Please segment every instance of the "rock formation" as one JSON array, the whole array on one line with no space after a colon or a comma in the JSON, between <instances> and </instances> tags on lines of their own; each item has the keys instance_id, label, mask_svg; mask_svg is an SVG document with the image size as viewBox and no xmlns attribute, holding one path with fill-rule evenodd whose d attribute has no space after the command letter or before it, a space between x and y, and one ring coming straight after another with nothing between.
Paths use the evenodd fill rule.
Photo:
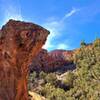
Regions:
<instances>
[{"instance_id":1,"label":"rock formation","mask_svg":"<svg viewBox=\"0 0 100 100\"><path fill-rule=\"evenodd\" d=\"M28 67L35 55L37 55L41 48L43 44L44 44L49 33L47 30L35 24L23 22L11 20L9 20L9 22L5 25L2 28L0 32L0 100L28 100L27 82L28 74Z\"/></svg>"},{"instance_id":2,"label":"rock formation","mask_svg":"<svg viewBox=\"0 0 100 100\"><path fill-rule=\"evenodd\" d=\"M72 60L73 56L73 51L59 50L55 50L50 52L46 51L48 50L42 49L36 57L34 58L31 66L29 66L31 73L33 71L37 71L38 72L43 71L47 72L59 70L62 71L67 70L71 70L75 69L75 67Z\"/></svg>"}]
</instances>

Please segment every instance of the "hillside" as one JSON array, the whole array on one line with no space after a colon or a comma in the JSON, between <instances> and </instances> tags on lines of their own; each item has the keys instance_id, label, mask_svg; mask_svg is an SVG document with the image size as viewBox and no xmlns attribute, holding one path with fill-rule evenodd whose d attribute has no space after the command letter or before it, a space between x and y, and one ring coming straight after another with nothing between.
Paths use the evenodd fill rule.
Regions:
<instances>
[{"instance_id":1,"label":"hillside","mask_svg":"<svg viewBox=\"0 0 100 100\"><path fill-rule=\"evenodd\" d=\"M29 90L31 90L45 97L46 99L47 100L100 100L100 39L98 38L91 44L87 44L82 42L80 48L75 50L74 51L72 58L73 58L73 62L76 66L76 69L72 70L74 71L69 70L71 71L66 70L66 72L58 74L59 73L54 72L50 72L48 73L41 71L40 74L39 74L34 71L34 72L30 74L29 85ZM57 55L57 52L59 51L54 51L53 54Z\"/></svg>"}]
</instances>

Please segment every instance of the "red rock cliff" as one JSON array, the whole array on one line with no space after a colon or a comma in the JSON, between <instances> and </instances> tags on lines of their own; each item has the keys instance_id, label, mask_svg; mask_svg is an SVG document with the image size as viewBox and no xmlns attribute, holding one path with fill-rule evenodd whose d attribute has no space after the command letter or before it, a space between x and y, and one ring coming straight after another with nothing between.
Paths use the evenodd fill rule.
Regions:
<instances>
[{"instance_id":1,"label":"red rock cliff","mask_svg":"<svg viewBox=\"0 0 100 100\"><path fill-rule=\"evenodd\" d=\"M44 71L48 72L49 71L64 70L71 70L75 69L75 67L72 61L73 55L73 51L61 50L55 50L50 52L46 51L48 50L42 49L35 58L34 58L31 66L29 66L30 70L30 72L35 71L39 72L40 71Z\"/></svg>"},{"instance_id":2,"label":"red rock cliff","mask_svg":"<svg viewBox=\"0 0 100 100\"><path fill-rule=\"evenodd\" d=\"M31 62L32 58L34 58L35 55L37 55L41 48L43 44L44 44L49 33L47 30L35 24L22 22L18 21L10 20L9 21L6 25L5 24L2 28L0 32L0 100L28 100L27 87L28 70L28 66Z\"/></svg>"}]
</instances>

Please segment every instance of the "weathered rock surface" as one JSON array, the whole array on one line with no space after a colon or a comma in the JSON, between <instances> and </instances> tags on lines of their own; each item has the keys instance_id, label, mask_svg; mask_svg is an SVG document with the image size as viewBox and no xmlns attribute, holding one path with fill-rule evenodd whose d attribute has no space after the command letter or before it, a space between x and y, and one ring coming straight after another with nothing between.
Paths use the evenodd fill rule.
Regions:
<instances>
[{"instance_id":1,"label":"weathered rock surface","mask_svg":"<svg viewBox=\"0 0 100 100\"><path fill-rule=\"evenodd\" d=\"M32 58L39 52L43 44L44 44L49 33L47 30L35 24L23 22L11 20L9 20L9 22L5 25L2 28L0 32L0 100L28 100L27 82L28 74L28 67L31 62Z\"/></svg>"},{"instance_id":2,"label":"weathered rock surface","mask_svg":"<svg viewBox=\"0 0 100 100\"><path fill-rule=\"evenodd\" d=\"M42 49L36 57L34 58L31 66L29 66L31 73L33 71L37 71L38 72L43 71L47 72L59 70L62 71L67 70L71 70L75 69L75 67L72 60L73 55L73 51L59 50L55 50L50 52L46 51L48 50Z\"/></svg>"}]
</instances>

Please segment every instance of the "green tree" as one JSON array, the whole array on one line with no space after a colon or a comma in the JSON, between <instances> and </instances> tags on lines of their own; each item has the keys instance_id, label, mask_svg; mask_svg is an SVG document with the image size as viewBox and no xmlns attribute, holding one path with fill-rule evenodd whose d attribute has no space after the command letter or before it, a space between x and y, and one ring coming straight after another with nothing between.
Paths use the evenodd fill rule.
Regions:
<instances>
[{"instance_id":1,"label":"green tree","mask_svg":"<svg viewBox=\"0 0 100 100\"><path fill-rule=\"evenodd\" d=\"M66 94L64 90L59 88L55 88L55 86L49 83L48 83L42 88L41 93L41 94L47 98L47 100L67 100Z\"/></svg>"},{"instance_id":2,"label":"green tree","mask_svg":"<svg viewBox=\"0 0 100 100\"><path fill-rule=\"evenodd\" d=\"M81 43L81 47L86 46L86 44L82 39Z\"/></svg>"},{"instance_id":3,"label":"green tree","mask_svg":"<svg viewBox=\"0 0 100 100\"><path fill-rule=\"evenodd\" d=\"M100 39L98 38L94 41L93 45L96 47L100 47Z\"/></svg>"},{"instance_id":4,"label":"green tree","mask_svg":"<svg viewBox=\"0 0 100 100\"><path fill-rule=\"evenodd\" d=\"M75 76L73 72L69 71L65 77L65 80L64 78L63 83L67 85L69 88L73 87L73 83L75 78Z\"/></svg>"},{"instance_id":5,"label":"green tree","mask_svg":"<svg viewBox=\"0 0 100 100\"><path fill-rule=\"evenodd\" d=\"M45 78L47 75L45 72L41 71L39 75L39 76L41 79L45 79Z\"/></svg>"},{"instance_id":6,"label":"green tree","mask_svg":"<svg viewBox=\"0 0 100 100\"><path fill-rule=\"evenodd\" d=\"M56 74L54 73L50 73L45 77L45 81L48 83L55 84L57 80Z\"/></svg>"}]
</instances>

